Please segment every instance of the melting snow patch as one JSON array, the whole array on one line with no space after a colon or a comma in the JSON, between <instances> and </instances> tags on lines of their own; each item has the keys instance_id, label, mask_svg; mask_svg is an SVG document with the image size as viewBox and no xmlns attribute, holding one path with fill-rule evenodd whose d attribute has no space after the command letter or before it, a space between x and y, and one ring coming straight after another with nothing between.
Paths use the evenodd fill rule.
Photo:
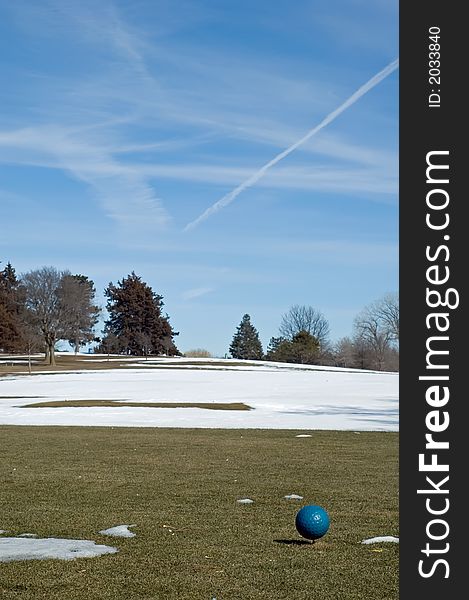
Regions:
<instances>
[{"instance_id":1,"label":"melting snow patch","mask_svg":"<svg viewBox=\"0 0 469 600\"><path fill-rule=\"evenodd\" d=\"M7 533L7 530L0 530L0 535L3 534Z\"/></svg>"},{"instance_id":2,"label":"melting snow patch","mask_svg":"<svg viewBox=\"0 0 469 600\"><path fill-rule=\"evenodd\" d=\"M117 552L117 548L101 545L97 545L94 541L50 538L34 539L35 538L6 537L8 538L0 538L0 562L5 562L40 559L51 559L72 560L78 558L87 558Z\"/></svg>"},{"instance_id":3,"label":"melting snow patch","mask_svg":"<svg viewBox=\"0 0 469 600\"><path fill-rule=\"evenodd\" d=\"M237 502L241 504L250 504L254 502L252 499L246 498L242 498L244 499L238 499Z\"/></svg>"},{"instance_id":4,"label":"melting snow patch","mask_svg":"<svg viewBox=\"0 0 469 600\"><path fill-rule=\"evenodd\" d=\"M21 534L17 537L24 538L36 538L38 537L37 534L31 533L25 533Z\"/></svg>"},{"instance_id":5,"label":"melting snow patch","mask_svg":"<svg viewBox=\"0 0 469 600\"><path fill-rule=\"evenodd\" d=\"M300 500L304 497L296 494L290 494L283 497L286 499L296 499Z\"/></svg>"},{"instance_id":6,"label":"melting snow patch","mask_svg":"<svg viewBox=\"0 0 469 600\"><path fill-rule=\"evenodd\" d=\"M377 536L379 537L375 537L363 540L361 543L364 544L369 544L385 542L390 542L399 543L399 538L392 536Z\"/></svg>"},{"instance_id":7,"label":"melting snow patch","mask_svg":"<svg viewBox=\"0 0 469 600\"><path fill-rule=\"evenodd\" d=\"M298 434L300 435L296 435L295 437L300 438L309 438L313 436L309 434Z\"/></svg>"},{"instance_id":8,"label":"melting snow patch","mask_svg":"<svg viewBox=\"0 0 469 600\"><path fill-rule=\"evenodd\" d=\"M133 532L129 531L128 527L133 527L136 525L119 525L114 527L99 531L99 533L105 535L109 536L118 537L131 538L137 535Z\"/></svg>"}]
</instances>

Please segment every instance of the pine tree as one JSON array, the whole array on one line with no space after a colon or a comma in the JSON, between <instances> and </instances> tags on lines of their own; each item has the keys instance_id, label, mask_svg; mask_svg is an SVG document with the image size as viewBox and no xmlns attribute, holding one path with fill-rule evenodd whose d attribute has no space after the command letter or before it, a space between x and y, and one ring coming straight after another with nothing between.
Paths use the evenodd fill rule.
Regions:
<instances>
[{"instance_id":1,"label":"pine tree","mask_svg":"<svg viewBox=\"0 0 469 600\"><path fill-rule=\"evenodd\" d=\"M106 322L103 339L99 351L107 351L112 346L113 350L120 354L139 356L166 354L172 356L180 354L172 339L179 333L174 332L169 322L169 316L162 316L163 297L155 292L133 272L115 285L111 282L105 292L107 299L107 309L109 313L109 318Z\"/></svg>"},{"instance_id":2,"label":"pine tree","mask_svg":"<svg viewBox=\"0 0 469 600\"><path fill-rule=\"evenodd\" d=\"M282 337L272 337L269 342L265 359L269 360L274 361L278 360L278 354L279 348L283 341L287 341Z\"/></svg>"},{"instance_id":3,"label":"pine tree","mask_svg":"<svg viewBox=\"0 0 469 600\"><path fill-rule=\"evenodd\" d=\"M263 351L258 332L251 323L249 314L245 314L240 324L237 329L230 346L230 353L233 358L251 360L262 360L263 356Z\"/></svg>"},{"instance_id":4,"label":"pine tree","mask_svg":"<svg viewBox=\"0 0 469 600\"><path fill-rule=\"evenodd\" d=\"M318 360L320 347L318 339L307 331L301 331L294 335L290 345L290 353L289 362L304 364L316 364Z\"/></svg>"},{"instance_id":5,"label":"pine tree","mask_svg":"<svg viewBox=\"0 0 469 600\"><path fill-rule=\"evenodd\" d=\"M25 350L23 331L24 304L25 300L24 295L24 291L12 265L9 262L4 269L0 273L0 351L9 352L19 352Z\"/></svg>"},{"instance_id":6,"label":"pine tree","mask_svg":"<svg viewBox=\"0 0 469 600\"><path fill-rule=\"evenodd\" d=\"M268 359L275 361L304 364L318 364L320 349L319 341L307 331L301 331L293 336L292 340L277 338L272 338L269 347Z\"/></svg>"}]
</instances>

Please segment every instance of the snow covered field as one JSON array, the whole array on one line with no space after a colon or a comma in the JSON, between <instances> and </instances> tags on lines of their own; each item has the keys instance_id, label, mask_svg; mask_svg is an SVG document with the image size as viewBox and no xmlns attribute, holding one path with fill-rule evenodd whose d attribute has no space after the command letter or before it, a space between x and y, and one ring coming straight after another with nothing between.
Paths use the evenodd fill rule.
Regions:
<instances>
[{"instance_id":1,"label":"snow covered field","mask_svg":"<svg viewBox=\"0 0 469 600\"><path fill-rule=\"evenodd\" d=\"M320 367L309 368L270 363L235 365L229 361L217 361L218 367L201 363L194 369L194 361L181 360L176 368L163 368L164 361L129 363L128 368L79 372L12 376L0 379L0 424L31 425L232 428L278 428L308 430L322 429L398 431L398 374L357 371ZM87 400L91 399L142 402L211 402L215 403L242 402L253 408L249 411L211 410L199 408L101 407L21 408L26 404L62 400Z\"/></svg>"}]
</instances>

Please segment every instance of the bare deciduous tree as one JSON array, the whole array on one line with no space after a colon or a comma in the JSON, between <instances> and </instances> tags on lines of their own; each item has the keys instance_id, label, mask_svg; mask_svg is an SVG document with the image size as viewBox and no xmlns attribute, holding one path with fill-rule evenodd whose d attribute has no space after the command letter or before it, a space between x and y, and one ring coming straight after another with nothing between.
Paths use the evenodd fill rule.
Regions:
<instances>
[{"instance_id":1,"label":"bare deciduous tree","mask_svg":"<svg viewBox=\"0 0 469 600\"><path fill-rule=\"evenodd\" d=\"M390 349L390 338L386 331L381 328L379 322L375 317L361 313L356 322L357 337L367 343L373 351L376 367L379 371L383 369L386 350Z\"/></svg>"},{"instance_id":2,"label":"bare deciduous tree","mask_svg":"<svg viewBox=\"0 0 469 600\"><path fill-rule=\"evenodd\" d=\"M27 320L34 331L41 335L45 349L45 361L55 366L55 344L60 340L75 339L77 323L84 325L84 317L82 313L85 312L83 300L80 294L78 280L74 278L69 271L60 271L53 267L43 267L29 272L22 276L22 282L25 292L25 305L27 312ZM92 312L94 316L96 307L92 307Z\"/></svg>"},{"instance_id":3,"label":"bare deciduous tree","mask_svg":"<svg viewBox=\"0 0 469 600\"><path fill-rule=\"evenodd\" d=\"M353 340L348 337L344 337L337 341L334 347L335 365L341 367L355 367L355 346Z\"/></svg>"},{"instance_id":4,"label":"bare deciduous tree","mask_svg":"<svg viewBox=\"0 0 469 600\"><path fill-rule=\"evenodd\" d=\"M393 342L398 340L399 330L399 308L397 303L393 300L391 295L387 295L385 298L373 303L366 307L355 319L355 344L357 347L362 343L367 351L371 351L375 365L378 370L382 370L385 365L386 358L392 348Z\"/></svg>"},{"instance_id":5,"label":"bare deciduous tree","mask_svg":"<svg viewBox=\"0 0 469 600\"><path fill-rule=\"evenodd\" d=\"M26 310L22 320L20 332L22 348L28 355L28 370L29 374L32 374L32 355L42 350L44 346L44 341L40 333L34 325L30 321L29 315Z\"/></svg>"},{"instance_id":6,"label":"bare deciduous tree","mask_svg":"<svg viewBox=\"0 0 469 600\"><path fill-rule=\"evenodd\" d=\"M388 293L379 300L373 305L377 316L381 321L383 326L388 332L392 340L398 342L399 340L399 298L397 293Z\"/></svg>"},{"instance_id":7,"label":"bare deciduous tree","mask_svg":"<svg viewBox=\"0 0 469 600\"><path fill-rule=\"evenodd\" d=\"M109 360L111 354L119 354L119 340L115 334L111 333L106 336L105 340L97 340L101 342L99 348L98 346L98 351L102 352L107 354ZM95 351L96 353L96 348Z\"/></svg>"},{"instance_id":8,"label":"bare deciduous tree","mask_svg":"<svg viewBox=\"0 0 469 600\"><path fill-rule=\"evenodd\" d=\"M300 305L295 305L290 308L288 312L283 315L279 330L281 336L291 341L293 337L304 330L318 340L321 350L327 346L330 329L328 321L320 311L310 306Z\"/></svg>"},{"instance_id":9,"label":"bare deciduous tree","mask_svg":"<svg viewBox=\"0 0 469 600\"><path fill-rule=\"evenodd\" d=\"M93 328L97 320L99 309L93 305L94 293L93 283L83 276L73 276L68 270L60 271L53 267L44 267L26 273L21 277L25 292L25 303L27 314L27 321L32 330L41 335L45 349L45 361L55 366L55 344L60 340L69 340L77 347L93 338Z\"/></svg>"},{"instance_id":10,"label":"bare deciduous tree","mask_svg":"<svg viewBox=\"0 0 469 600\"><path fill-rule=\"evenodd\" d=\"M30 322L42 335L45 347L45 361L55 366L55 343L64 336L64 308L58 293L63 276L71 274L67 272L61 272L53 267L43 267L43 268L31 271L22 276L22 280L26 293L26 307L29 313Z\"/></svg>"},{"instance_id":11,"label":"bare deciduous tree","mask_svg":"<svg viewBox=\"0 0 469 600\"><path fill-rule=\"evenodd\" d=\"M98 306L94 305L95 290L93 282L83 275L74 275L66 274L62 278L58 292L61 302L66 309L68 325L70 330L68 338L69 343L73 346L76 354L79 352L80 347L96 339L93 330L97 322L100 311Z\"/></svg>"}]
</instances>

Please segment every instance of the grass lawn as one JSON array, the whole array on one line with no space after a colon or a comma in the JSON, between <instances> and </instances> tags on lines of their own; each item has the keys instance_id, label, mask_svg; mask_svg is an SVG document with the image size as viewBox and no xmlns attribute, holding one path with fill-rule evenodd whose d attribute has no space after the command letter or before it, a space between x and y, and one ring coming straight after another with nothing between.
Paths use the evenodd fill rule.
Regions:
<instances>
[{"instance_id":1,"label":"grass lawn","mask_svg":"<svg viewBox=\"0 0 469 600\"><path fill-rule=\"evenodd\" d=\"M148 361L143 357L127 357L116 355L108 357L101 355L64 353L56 355L56 364L52 366L44 362L44 355L35 355L32 359L32 375L44 373L58 373L79 370L90 370L94 371L114 369L125 369L135 367L136 364L149 369L200 369L206 367L222 371L236 367L240 369L247 366L245 362L230 359L229 361L223 360L182 360L168 358L152 357ZM0 377L28 373L28 357L11 355L6 356L0 353ZM153 362L152 359L159 358L159 362ZM262 367L262 362L257 364Z\"/></svg>"},{"instance_id":2,"label":"grass lawn","mask_svg":"<svg viewBox=\"0 0 469 600\"><path fill-rule=\"evenodd\" d=\"M205 403L201 402L185 402L181 403L173 402L136 402L121 400L86 399L82 400L46 401L37 403L22 405L22 408L41 408L100 407L108 407L112 408L127 407L133 407L140 408L144 407L155 408L198 408L212 410L251 410L251 407L241 402L224 403L220 402Z\"/></svg>"},{"instance_id":3,"label":"grass lawn","mask_svg":"<svg viewBox=\"0 0 469 600\"><path fill-rule=\"evenodd\" d=\"M398 535L398 433L313 432L311 438L296 438L297 431L263 430L208 430L0 426L0 529L8 530L10 535L31 532L46 537L84 538L120 548L117 554L71 561L48 560L0 563L0 598L28 600L155 600L159 599L216 600L396 600L398 596L398 544L361 545L361 539L382 535ZM320 504L328 510L332 524L327 535L315 543L303 542L295 529L294 518L303 504ZM102 537L97 531L119 524L134 524L135 539ZM290 492L305 496L303 501L283 499ZM235 500L246 497L254 499L254 505L239 505Z\"/></svg>"}]
</instances>

